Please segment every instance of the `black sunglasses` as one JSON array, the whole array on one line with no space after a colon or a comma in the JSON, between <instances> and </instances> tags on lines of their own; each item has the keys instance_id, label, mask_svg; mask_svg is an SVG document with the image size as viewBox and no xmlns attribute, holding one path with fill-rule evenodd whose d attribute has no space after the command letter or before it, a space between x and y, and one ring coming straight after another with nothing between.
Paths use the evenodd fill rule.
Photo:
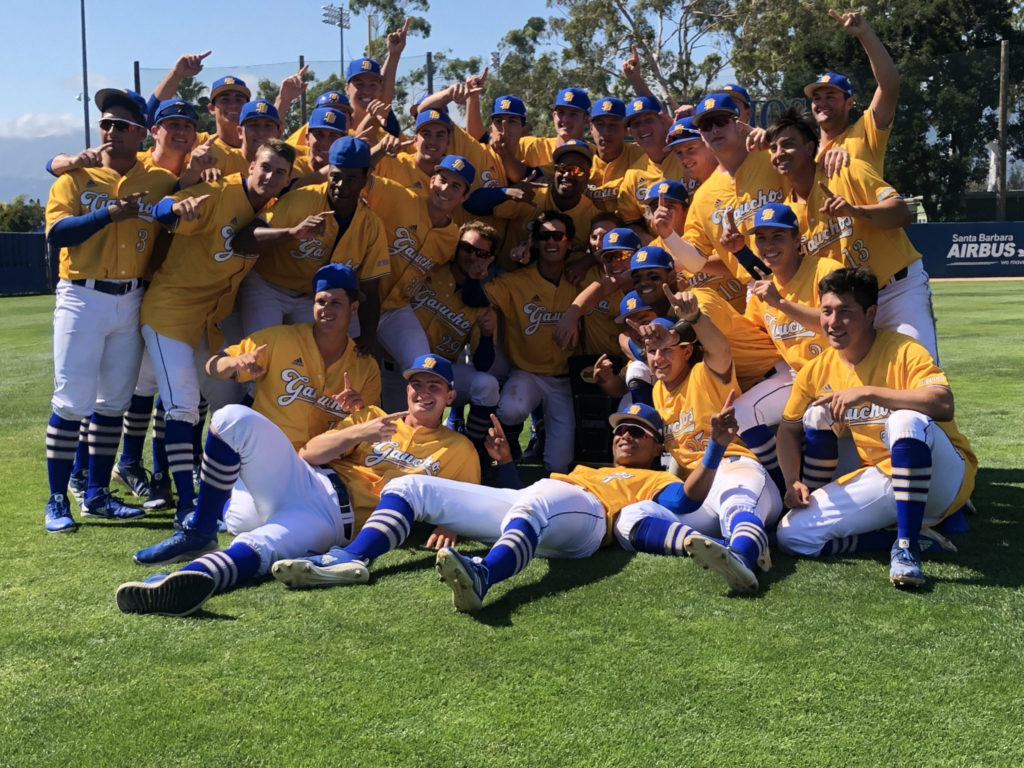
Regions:
<instances>
[{"instance_id":1,"label":"black sunglasses","mask_svg":"<svg viewBox=\"0 0 1024 768\"><path fill-rule=\"evenodd\" d=\"M613 435L617 437L625 434L634 439L639 440L646 436L653 437L649 431L636 424L619 423L613 431Z\"/></svg>"},{"instance_id":2,"label":"black sunglasses","mask_svg":"<svg viewBox=\"0 0 1024 768\"><path fill-rule=\"evenodd\" d=\"M735 116L725 115L718 115L702 120L697 127L700 132L708 132L714 127L723 127L733 122L736 118Z\"/></svg>"},{"instance_id":3,"label":"black sunglasses","mask_svg":"<svg viewBox=\"0 0 1024 768\"><path fill-rule=\"evenodd\" d=\"M548 241L561 242L568 239L567 233L557 230L540 230L534 234L533 239L541 242Z\"/></svg>"},{"instance_id":4,"label":"black sunglasses","mask_svg":"<svg viewBox=\"0 0 1024 768\"><path fill-rule=\"evenodd\" d=\"M488 259L493 256L493 252L487 249L478 248L465 241L460 241L458 244L458 248L462 249L465 253L474 255L476 258L483 259Z\"/></svg>"},{"instance_id":5,"label":"black sunglasses","mask_svg":"<svg viewBox=\"0 0 1024 768\"><path fill-rule=\"evenodd\" d=\"M104 118L99 121L99 127L104 131L115 130L119 132L127 132L134 128L144 128L141 125L128 120L111 118Z\"/></svg>"}]
</instances>

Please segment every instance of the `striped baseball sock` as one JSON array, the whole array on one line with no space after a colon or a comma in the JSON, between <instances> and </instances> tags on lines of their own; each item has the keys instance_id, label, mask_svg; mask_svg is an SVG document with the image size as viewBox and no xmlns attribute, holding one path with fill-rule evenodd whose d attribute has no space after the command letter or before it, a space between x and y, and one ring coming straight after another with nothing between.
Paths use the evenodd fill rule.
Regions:
<instances>
[{"instance_id":1,"label":"striped baseball sock","mask_svg":"<svg viewBox=\"0 0 1024 768\"><path fill-rule=\"evenodd\" d=\"M123 431L121 455L119 461L123 463L142 462L144 443L149 424L150 416L153 409L153 396L147 396L133 395L128 409L123 415L122 431Z\"/></svg>"},{"instance_id":2,"label":"striped baseball sock","mask_svg":"<svg viewBox=\"0 0 1024 768\"><path fill-rule=\"evenodd\" d=\"M165 416L162 400L158 397L155 403L153 414L152 466L153 473L162 472L166 474L168 470L168 465L166 452L165 431L166 427Z\"/></svg>"},{"instance_id":3,"label":"striped baseball sock","mask_svg":"<svg viewBox=\"0 0 1024 768\"><path fill-rule=\"evenodd\" d=\"M207 438L206 445L201 464L201 477L193 528L201 533L208 534L216 533L217 521L222 518L225 505L229 502L232 490L240 472L241 463L239 454L215 434L210 433Z\"/></svg>"},{"instance_id":4,"label":"striped baseball sock","mask_svg":"<svg viewBox=\"0 0 1024 768\"><path fill-rule=\"evenodd\" d=\"M811 491L824 486L830 482L838 464L838 441L835 433L830 430L805 429L805 443L802 476L802 481Z\"/></svg>"},{"instance_id":5,"label":"striped baseball sock","mask_svg":"<svg viewBox=\"0 0 1024 768\"><path fill-rule=\"evenodd\" d=\"M209 404L207 400L201 397L199 405L199 419L192 429L192 439L193 461L194 464L201 462L204 449L203 437L205 425L209 409Z\"/></svg>"},{"instance_id":6,"label":"striped baseball sock","mask_svg":"<svg viewBox=\"0 0 1024 768\"><path fill-rule=\"evenodd\" d=\"M363 526L353 541L344 548L346 552L361 560L368 562L401 545L409 535L415 516L413 509L400 495L393 493L384 493L374 511Z\"/></svg>"},{"instance_id":7,"label":"striped baseball sock","mask_svg":"<svg viewBox=\"0 0 1024 768\"><path fill-rule=\"evenodd\" d=\"M629 541L636 551L660 555L686 557L687 553L683 545L684 540L693 530L690 526L680 523L653 517L644 517L630 530Z\"/></svg>"},{"instance_id":8,"label":"striped baseball sock","mask_svg":"<svg viewBox=\"0 0 1024 768\"><path fill-rule=\"evenodd\" d=\"M755 455L780 491L780 493L784 492L785 484L778 461L775 435L767 425L757 425L740 433L741 438Z\"/></svg>"},{"instance_id":9,"label":"striped baseball sock","mask_svg":"<svg viewBox=\"0 0 1024 768\"><path fill-rule=\"evenodd\" d=\"M258 573L260 566L260 555L248 544L235 542L225 550L214 552L200 557L184 566L181 570L205 572L215 579L215 592L224 592L240 582L250 579Z\"/></svg>"},{"instance_id":10,"label":"striped baseball sock","mask_svg":"<svg viewBox=\"0 0 1024 768\"><path fill-rule=\"evenodd\" d=\"M45 440L47 469L50 495L67 495L68 485L73 469L76 449L79 441L79 422L65 419L53 413L50 417L47 427Z\"/></svg>"},{"instance_id":11,"label":"striped baseball sock","mask_svg":"<svg viewBox=\"0 0 1024 768\"><path fill-rule=\"evenodd\" d=\"M908 540L912 547L916 546L923 521L932 472L932 458L930 449L925 442L912 438L899 438L891 446L892 472L892 485L896 501L897 519L897 537L901 540Z\"/></svg>"},{"instance_id":12,"label":"striped baseball sock","mask_svg":"<svg viewBox=\"0 0 1024 768\"><path fill-rule=\"evenodd\" d=\"M489 586L508 578L523 570L534 556L538 545L538 535L531 524L523 518L513 518L504 528L501 536L492 547L484 559L487 577L485 586Z\"/></svg>"},{"instance_id":13,"label":"striped baseball sock","mask_svg":"<svg viewBox=\"0 0 1024 768\"><path fill-rule=\"evenodd\" d=\"M194 469L191 436L192 425L188 422L172 419L165 419L165 447L169 471L174 483L177 493L179 506L186 506L192 503L195 497L192 473Z\"/></svg>"},{"instance_id":14,"label":"striped baseball sock","mask_svg":"<svg viewBox=\"0 0 1024 768\"><path fill-rule=\"evenodd\" d=\"M75 450L73 473L87 472L89 459L88 438L89 426L91 422L91 418L84 418L79 422L78 429L78 441Z\"/></svg>"},{"instance_id":15,"label":"striped baseball sock","mask_svg":"<svg viewBox=\"0 0 1024 768\"><path fill-rule=\"evenodd\" d=\"M750 510L740 510L731 515L728 521L729 541L729 548L740 556L746 563L749 568L753 569L762 553L769 545L767 533L763 521Z\"/></svg>"},{"instance_id":16,"label":"striped baseball sock","mask_svg":"<svg viewBox=\"0 0 1024 768\"><path fill-rule=\"evenodd\" d=\"M108 487L121 436L122 416L106 416L94 413L91 420L88 438L89 453L87 499L91 499L97 492Z\"/></svg>"},{"instance_id":17,"label":"striped baseball sock","mask_svg":"<svg viewBox=\"0 0 1024 768\"><path fill-rule=\"evenodd\" d=\"M488 432L492 425L490 417L496 410L496 406L487 406L475 404L470 404L464 427L464 434L469 438L477 452L481 466L482 473L491 467L491 458L486 449L486 440Z\"/></svg>"}]
</instances>

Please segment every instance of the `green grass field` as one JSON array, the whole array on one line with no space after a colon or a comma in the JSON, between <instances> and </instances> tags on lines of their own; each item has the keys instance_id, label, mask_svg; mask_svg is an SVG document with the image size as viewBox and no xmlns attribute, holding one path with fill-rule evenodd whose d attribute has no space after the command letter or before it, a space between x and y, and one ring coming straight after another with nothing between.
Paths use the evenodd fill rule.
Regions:
<instances>
[{"instance_id":1,"label":"green grass field","mask_svg":"<svg viewBox=\"0 0 1024 768\"><path fill-rule=\"evenodd\" d=\"M898 592L887 583L887 556L878 553L804 562L779 555L757 598L730 597L720 578L684 560L606 550L586 561L534 561L523 574L494 588L478 617L456 614L432 570L433 554L411 546L379 559L369 586L292 593L271 579L215 598L195 617L180 620L119 614L112 597L118 584L150 573L130 561L132 551L162 539L170 530L170 511L126 523L85 522L74 535L46 535L41 524L47 489L42 435L49 410L51 297L7 298L0 305L0 341L5 351L0 387L0 513L3 519L0 573L0 766L587 766L1020 766L1024 761L1024 565L1021 554L1024 495L1024 431L1016 421L1024 404L1021 282L954 282L935 285L941 355L957 396L957 422L972 441L981 463L970 533L955 538L961 552L925 561L929 586L918 593Z\"/></svg>"}]
</instances>

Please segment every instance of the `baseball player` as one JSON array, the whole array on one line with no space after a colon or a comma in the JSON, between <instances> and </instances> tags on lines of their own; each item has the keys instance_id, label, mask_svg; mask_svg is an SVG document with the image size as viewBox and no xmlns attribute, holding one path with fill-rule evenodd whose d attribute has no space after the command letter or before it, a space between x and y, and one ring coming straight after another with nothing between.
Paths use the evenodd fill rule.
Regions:
<instances>
[{"instance_id":1,"label":"baseball player","mask_svg":"<svg viewBox=\"0 0 1024 768\"><path fill-rule=\"evenodd\" d=\"M787 553L814 557L844 551L890 547L890 581L898 587L920 587L925 581L920 560L922 526L932 526L960 508L970 497L977 469L977 460L953 420L954 401L946 376L923 347L907 336L875 327L878 286L874 275L865 269L844 268L828 275L819 284L821 325L830 346L799 371L778 434L779 458L787 484L786 503L790 509L778 527L778 544ZM852 432L862 467L812 492L800 479L801 443L806 434L808 456L824 441L835 441L833 428L846 427ZM895 543L891 531L881 530L896 523Z\"/></svg>"},{"instance_id":2,"label":"baseball player","mask_svg":"<svg viewBox=\"0 0 1024 768\"><path fill-rule=\"evenodd\" d=\"M138 95L126 90L104 89L96 94L95 102L100 109L100 141L105 147L100 166L79 169L60 176L52 187L46 210L47 244L60 249L59 278L54 316L54 390L46 443L50 496L45 509L45 529L55 532L75 530L67 495L81 419L92 416L88 436L89 469L83 514L120 519L140 516L143 511L125 506L107 491L121 430L122 414L129 404L138 374L142 351L138 329L138 314L146 271L160 225L153 219L153 208L159 198L172 190L176 179L169 171L137 161L138 146L146 133L144 101Z\"/></svg>"},{"instance_id":3,"label":"baseball player","mask_svg":"<svg viewBox=\"0 0 1024 768\"><path fill-rule=\"evenodd\" d=\"M617 200L617 211L627 225L634 229L647 241L650 237L644 218L647 190L654 181L662 179L682 180L683 174L675 155L666 145L670 122L657 99L647 96L633 98L626 106L625 125L636 143L647 154L647 161L645 165L627 170L622 179Z\"/></svg>"},{"instance_id":4,"label":"baseball player","mask_svg":"<svg viewBox=\"0 0 1024 768\"><path fill-rule=\"evenodd\" d=\"M191 429L198 420L200 398L198 368L209 356L207 349L220 350L224 335L219 325L231 312L239 283L254 265L255 258L233 251L231 237L277 196L288 182L295 149L276 138L261 145L245 179L236 173L217 182L199 184L161 200L154 214L175 233L166 261L155 274L141 307L142 334L153 363L165 412L165 436L169 470L177 491L179 511L187 512L194 500Z\"/></svg>"},{"instance_id":5,"label":"baseball player","mask_svg":"<svg viewBox=\"0 0 1024 768\"><path fill-rule=\"evenodd\" d=\"M310 320L310 287L312 275L326 262L343 263L357 272L364 300L359 303L359 321L352 328L357 346L363 354L371 354L380 312L379 281L390 269L384 225L360 198L369 178L370 148L364 140L343 136L332 144L328 155L329 169L327 182L291 190L236 234L232 243L240 252L260 255L255 267L244 279L239 289L239 309L244 333L252 333L267 326Z\"/></svg>"},{"instance_id":6,"label":"baseball player","mask_svg":"<svg viewBox=\"0 0 1024 768\"><path fill-rule=\"evenodd\" d=\"M396 137L385 137L389 150L374 166L375 176L387 178L423 196L428 194L435 167L448 152L453 124L446 111L435 109L420 109L417 114L414 126L414 152L397 153L401 143Z\"/></svg>"},{"instance_id":7,"label":"baseball player","mask_svg":"<svg viewBox=\"0 0 1024 768\"><path fill-rule=\"evenodd\" d=\"M351 105L347 96L339 91L329 90L319 94L314 103L314 109L327 108L335 109L345 114L347 126L353 126ZM286 137L286 142L296 147L298 153L304 147L308 147L306 136L309 124L303 124Z\"/></svg>"},{"instance_id":8,"label":"baseball player","mask_svg":"<svg viewBox=\"0 0 1024 768\"><path fill-rule=\"evenodd\" d=\"M588 194L597 209L602 212L611 213L616 212L619 188L628 169L646 167L649 161L645 150L636 144L626 142L626 129L625 125L626 105L621 99L608 96L593 102L590 114L590 128L594 139L595 153Z\"/></svg>"},{"instance_id":9,"label":"baseball player","mask_svg":"<svg viewBox=\"0 0 1024 768\"><path fill-rule=\"evenodd\" d=\"M292 170L293 177L298 178L319 170L329 164L329 154L332 144L338 139L347 135L347 117L343 111L330 107L317 107L310 113L302 143L297 146L297 157Z\"/></svg>"},{"instance_id":10,"label":"baseball player","mask_svg":"<svg viewBox=\"0 0 1024 768\"><path fill-rule=\"evenodd\" d=\"M216 547L216 522L220 509L229 502L235 479L240 477L250 494L263 524L236 537L227 550L202 555L173 574L153 576L150 581L122 583L115 596L121 612L185 616L199 609L213 593L226 591L238 583L267 573L276 560L305 556L348 543L374 509L388 480L405 474L445 477L473 484L479 483L479 465L468 439L442 426L443 411L455 397L450 365L441 358L427 354L406 371L408 411L388 415L374 406L361 407L333 428L310 439L297 455L282 432L267 418L244 406L230 405L213 414L204 462L204 472L196 518L176 536L180 552L210 550ZM437 529L433 538L439 544L453 540L449 531ZM357 404L360 396L352 390L340 394L349 404Z\"/></svg>"},{"instance_id":11,"label":"baseball player","mask_svg":"<svg viewBox=\"0 0 1024 768\"><path fill-rule=\"evenodd\" d=\"M538 168L549 166L554 163L553 152L556 147L567 142L583 140L591 104L589 97L584 89L576 87L570 87L559 90L554 101L550 106L552 120L556 133L555 137L523 136L519 143L519 156L528 167Z\"/></svg>"},{"instance_id":12,"label":"baseball player","mask_svg":"<svg viewBox=\"0 0 1024 768\"><path fill-rule=\"evenodd\" d=\"M810 258L828 257L852 267L865 267L875 275L881 288L875 319L877 327L897 331L916 338L938 360L936 334L931 309L931 292L920 254L913 246L902 227L910 221L909 210L904 200L865 162L854 159L829 180L814 159L817 137L814 123L809 116L791 108L769 128L768 135L772 163L783 179L785 198L800 219L801 237Z\"/></svg>"}]
</instances>

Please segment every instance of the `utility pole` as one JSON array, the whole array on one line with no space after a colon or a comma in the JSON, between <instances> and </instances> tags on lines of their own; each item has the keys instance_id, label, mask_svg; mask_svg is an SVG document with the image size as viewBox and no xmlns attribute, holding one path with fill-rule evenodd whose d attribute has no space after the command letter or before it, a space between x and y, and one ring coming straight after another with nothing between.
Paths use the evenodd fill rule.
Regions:
<instances>
[{"instance_id":1,"label":"utility pole","mask_svg":"<svg viewBox=\"0 0 1024 768\"><path fill-rule=\"evenodd\" d=\"M1006 188L1007 178L1007 150L1008 77L1009 63L1009 41L1004 39L1001 43L1000 50L1000 84L999 101L997 167L996 178L997 206L996 221L1006 221L1007 192Z\"/></svg>"},{"instance_id":2,"label":"utility pole","mask_svg":"<svg viewBox=\"0 0 1024 768\"><path fill-rule=\"evenodd\" d=\"M80 0L81 18L82 58L82 74L83 88L82 97L84 117L84 125L85 147L91 147L90 136L89 101L90 101L87 74L86 22L85 19L85 0Z\"/></svg>"}]
</instances>

